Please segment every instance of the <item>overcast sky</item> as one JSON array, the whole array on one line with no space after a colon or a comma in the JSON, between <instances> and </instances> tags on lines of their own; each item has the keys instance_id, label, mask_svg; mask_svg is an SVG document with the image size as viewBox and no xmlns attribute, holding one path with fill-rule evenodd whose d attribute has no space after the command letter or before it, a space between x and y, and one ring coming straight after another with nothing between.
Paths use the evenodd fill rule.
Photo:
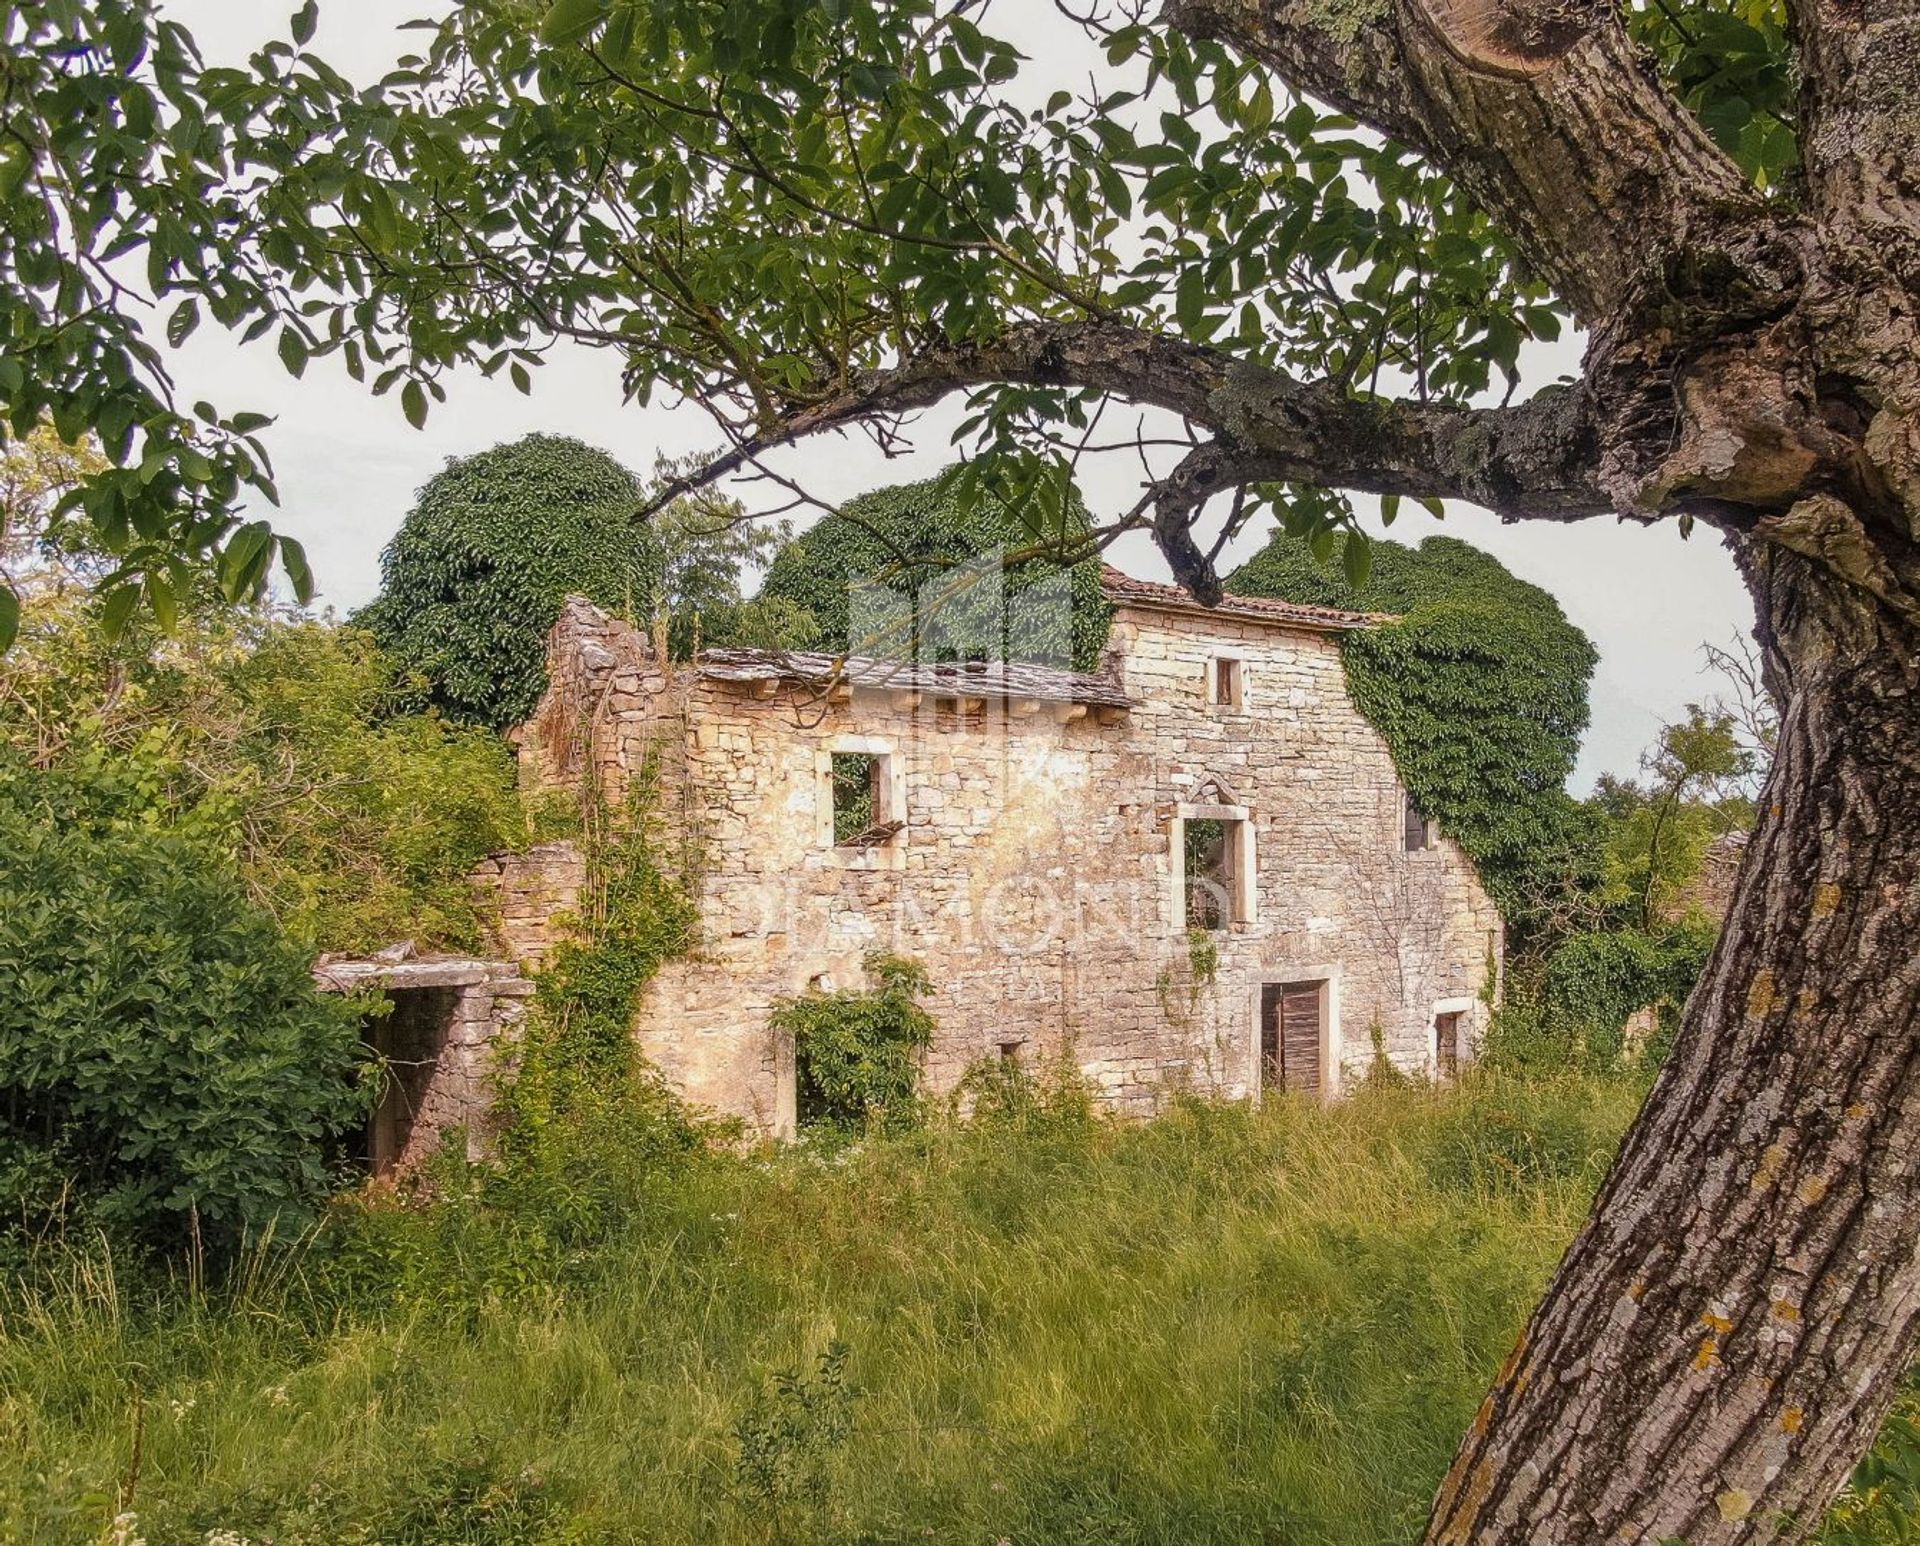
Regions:
<instances>
[{"instance_id":1,"label":"overcast sky","mask_svg":"<svg viewBox=\"0 0 1920 1546\"><path fill-rule=\"evenodd\" d=\"M326 602L344 612L368 600L377 586L379 553L411 505L415 491L447 460L535 430L568 434L601 446L644 473L656 454L710 453L718 447L714 428L698 408L623 405L615 359L583 348L558 349L529 397L473 374L448 381L449 402L436 406L423 432L404 422L397 394L374 400L331 360L314 362L299 382L286 375L269 345L244 349L204 326L175 360L183 398L210 397L227 412L245 408L278 415L266 437L284 503L273 524L306 543ZM1487 548L1518 574L1552 591L1601 653L1592 693L1593 718L1574 783L1583 791L1601 771L1629 772L1658 727L1722 684L1703 671L1702 644L1723 644L1752 625L1751 606L1727 553L1705 529L1683 541L1671 522L1652 529L1603 520L1564 526L1539 521L1508 526L1475 507L1451 504L1444 523L1406 506L1391 535L1407 542L1441 531ZM925 415L913 434L913 454L887 460L859 435L820 438L787 452L780 468L828 500L931 474L946 464L954 412ZM315 49L355 80L375 77L405 48L395 23L432 7L403 0L323 0ZM167 10L190 26L212 59L236 59L285 25L287 6L248 0L171 0ZM1085 45L1049 8L1022 3L995 16L995 24L1039 59L1073 61ZM1092 457L1083 467L1080 485L1096 517L1117 515L1138 499L1139 469L1118 457ZM1534 350L1526 364L1534 385L1579 368L1576 345ZM1144 577L1167 577L1147 539L1127 538L1112 554L1118 565ZM1264 530L1242 539L1236 557L1266 541Z\"/></svg>"}]
</instances>

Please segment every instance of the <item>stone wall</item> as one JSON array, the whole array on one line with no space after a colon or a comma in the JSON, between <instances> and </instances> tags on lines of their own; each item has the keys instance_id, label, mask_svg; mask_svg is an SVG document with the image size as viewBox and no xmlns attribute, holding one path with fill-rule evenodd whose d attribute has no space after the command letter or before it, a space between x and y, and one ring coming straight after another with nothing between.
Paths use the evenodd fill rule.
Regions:
<instances>
[{"instance_id":1,"label":"stone wall","mask_svg":"<svg viewBox=\"0 0 1920 1546\"><path fill-rule=\"evenodd\" d=\"M1069 1057L1113 1108L1144 1115L1180 1086L1237 1097L1258 1089L1256 1020L1262 982L1324 980L1333 1083L1354 1078L1379 1050L1407 1071L1431 1070L1435 1012L1460 1011L1468 1053L1483 1028L1488 972L1498 973L1501 923L1468 863L1450 841L1410 854L1403 843L1403 793L1384 743L1351 706L1333 633L1128 603L1116 611L1110 668L1137 703L1127 714L1062 703L951 699L883 691L823 692L799 683L725 682L660 669L643 636L579 603L556 626L554 684L522 746L531 781L565 785L593 766L607 788L622 788L643 764L658 766L661 804L692 849L706 935L698 958L668 964L652 987L636 1028L643 1051L692 1099L776 1133L793 1121L793 1056L767 1029L768 1012L781 995L862 984L865 953L884 948L922 961L935 985L927 1087L948 1091L975 1060L1007 1053L1033 1063ZM1247 915L1208 937L1218 964L1198 973L1176 863L1182 820L1243 808L1253 835ZM861 851L833 847L826 774L833 751L871 752L887 759L883 801L904 825L892 842ZM1241 705L1210 704L1209 665L1222 652L1241 659Z\"/></svg>"},{"instance_id":2,"label":"stone wall","mask_svg":"<svg viewBox=\"0 0 1920 1546\"><path fill-rule=\"evenodd\" d=\"M506 956L528 971L537 971L547 959L577 907L586 879L586 859L577 842L562 841L537 845L524 852L492 855L475 868L470 878L488 902L498 940Z\"/></svg>"}]
</instances>

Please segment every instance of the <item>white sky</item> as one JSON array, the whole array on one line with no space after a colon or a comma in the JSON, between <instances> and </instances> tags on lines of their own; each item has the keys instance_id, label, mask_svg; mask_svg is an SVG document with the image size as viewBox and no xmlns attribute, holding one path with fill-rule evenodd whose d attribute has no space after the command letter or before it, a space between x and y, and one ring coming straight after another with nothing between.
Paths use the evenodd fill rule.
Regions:
<instances>
[{"instance_id":1,"label":"white sky","mask_svg":"<svg viewBox=\"0 0 1920 1546\"><path fill-rule=\"evenodd\" d=\"M423 432L405 423L397 393L374 400L332 360L315 361L299 382L284 373L268 342L246 350L211 326L201 328L172 362L184 401L210 397L225 413L247 408L278 416L264 437L274 459L283 508L263 514L307 546L325 601L344 612L367 601L377 588L379 554L424 484L446 461L534 431L568 434L604 447L642 473L657 454L710 453L719 447L714 429L699 408L623 405L615 358L582 348L556 349L528 397L472 374L447 381L449 402L435 406ZM1608 521L1504 524L1478 508L1451 504L1444 524L1407 505L1390 535L1409 542L1439 530L1490 550L1516 573L1552 591L1601 652L1592 692L1593 717L1574 782L1582 790L1602 771L1630 772L1660 725L1723 684L1702 670L1701 647L1752 627L1751 605L1727 553L1705 529L1683 541L1671 522L1651 529ZM945 410L922 417L910 456L885 459L861 436L823 437L794 448L775 464L823 498L842 499L876 486L928 476L947 463L949 431L960 415ZM375 78L408 44L394 25L431 8L427 0L324 0L314 49L356 81ZM250 0L171 0L167 10L191 28L211 60L231 60L284 28L291 7ZM1062 60L1062 85L1085 81L1086 43L1049 8L1022 2L993 18L1033 59ZM1080 485L1096 517L1117 515L1139 497L1138 464L1113 455L1083 461ZM1577 345L1535 349L1527 362L1530 384L1578 370ZM1142 577L1165 578L1165 569L1145 537L1129 537L1114 549L1114 561ZM1243 538L1233 552L1242 558L1265 542L1265 529ZM776 503L747 487L733 490L751 502Z\"/></svg>"}]
</instances>

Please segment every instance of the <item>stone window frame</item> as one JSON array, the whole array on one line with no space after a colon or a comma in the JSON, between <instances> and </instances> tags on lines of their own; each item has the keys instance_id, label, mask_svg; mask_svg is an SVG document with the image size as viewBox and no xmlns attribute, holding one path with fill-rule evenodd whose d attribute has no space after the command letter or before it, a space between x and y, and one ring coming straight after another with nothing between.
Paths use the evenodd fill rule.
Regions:
<instances>
[{"instance_id":1,"label":"stone window frame","mask_svg":"<svg viewBox=\"0 0 1920 1546\"><path fill-rule=\"evenodd\" d=\"M1441 848L1441 833L1436 819L1418 807L1410 793L1403 788L1400 792L1398 830L1398 847L1409 857L1438 853ZM1417 814L1423 824L1425 843L1418 847L1407 844L1408 818Z\"/></svg>"},{"instance_id":2,"label":"stone window frame","mask_svg":"<svg viewBox=\"0 0 1920 1546\"><path fill-rule=\"evenodd\" d=\"M1331 1101L1344 1095L1343 1037L1341 1032L1342 968L1338 963L1320 962L1260 968L1251 975L1249 989L1246 1079L1247 1098L1257 1106L1263 1098L1260 1062L1262 1028L1261 1021L1262 987L1274 984L1317 982L1321 983L1321 1101Z\"/></svg>"},{"instance_id":3,"label":"stone window frame","mask_svg":"<svg viewBox=\"0 0 1920 1546\"><path fill-rule=\"evenodd\" d=\"M1475 1043L1474 1013L1479 1003L1477 998L1470 996L1452 996L1433 1000L1429 1011L1426 1040L1426 1057L1429 1076L1437 1080L1439 1076L1438 1039L1438 1019L1443 1014L1459 1014L1457 1058L1459 1067L1464 1068L1472 1062Z\"/></svg>"},{"instance_id":4,"label":"stone window frame","mask_svg":"<svg viewBox=\"0 0 1920 1546\"><path fill-rule=\"evenodd\" d=\"M1244 651L1229 649L1213 649L1207 655L1204 685L1205 702L1214 712L1222 714L1243 714L1248 712L1248 658ZM1231 666L1236 689L1234 697L1222 699L1218 692L1220 668L1224 664Z\"/></svg>"},{"instance_id":5,"label":"stone window frame","mask_svg":"<svg viewBox=\"0 0 1920 1546\"><path fill-rule=\"evenodd\" d=\"M852 870L903 869L907 844L905 778L898 746L888 737L837 733L821 745L814 754L816 793L816 848L823 850L828 864ZM860 849L842 847L835 842L833 758L837 754L866 754L876 758L876 813L886 812L882 820L901 823L900 829L884 843Z\"/></svg>"},{"instance_id":6,"label":"stone window frame","mask_svg":"<svg viewBox=\"0 0 1920 1546\"><path fill-rule=\"evenodd\" d=\"M1185 826L1189 820L1214 820L1230 824L1234 843L1232 887L1228 925L1258 923L1258 896L1257 833L1252 809L1244 804L1177 803L1169 821L1168 844L1170 883L1169 894L1173 933L1182 934L1188 928L1185 847Z\"/></svg>"}]
</instances>

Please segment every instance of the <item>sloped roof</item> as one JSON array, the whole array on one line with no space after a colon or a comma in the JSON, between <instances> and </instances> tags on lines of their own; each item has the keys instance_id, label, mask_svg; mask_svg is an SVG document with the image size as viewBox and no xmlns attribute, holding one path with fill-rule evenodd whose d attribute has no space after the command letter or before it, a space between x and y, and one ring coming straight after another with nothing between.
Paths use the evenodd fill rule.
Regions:
<instances>
[{"instance_id":1,"label":"sloped roof","mask_svg":"<svg viewBox=\"0 0 1920 1546\"><path fill-rule=\"evenodd\" d=\"M1358 612L1291 602L1275 598L1227 595L1216 605L1208 607L1182 586L1136 579L1109 565L1102 565L1102 589L1107 599L1117 605L1140 606L1287 627L1336 632L1358 630L1394 620L1391 614Z\"/></svg>"},{"instance_id":2,"label":"sloped roof","mask_svg":"<svg viewBox=\"0 0 1920 1546\"><path fill-rule=\"evenodd\" d=\"M794 681L823 686L839 682L858 688L921 692L932 696L1031 700L1129 708L1135 704L1114 680L1105 676L1019 662L912 663L861 656L840 657L822 652L751 649L717 649L703 652L698 665L702 677L725 681Z\"/></svg>"}]
</instances>

